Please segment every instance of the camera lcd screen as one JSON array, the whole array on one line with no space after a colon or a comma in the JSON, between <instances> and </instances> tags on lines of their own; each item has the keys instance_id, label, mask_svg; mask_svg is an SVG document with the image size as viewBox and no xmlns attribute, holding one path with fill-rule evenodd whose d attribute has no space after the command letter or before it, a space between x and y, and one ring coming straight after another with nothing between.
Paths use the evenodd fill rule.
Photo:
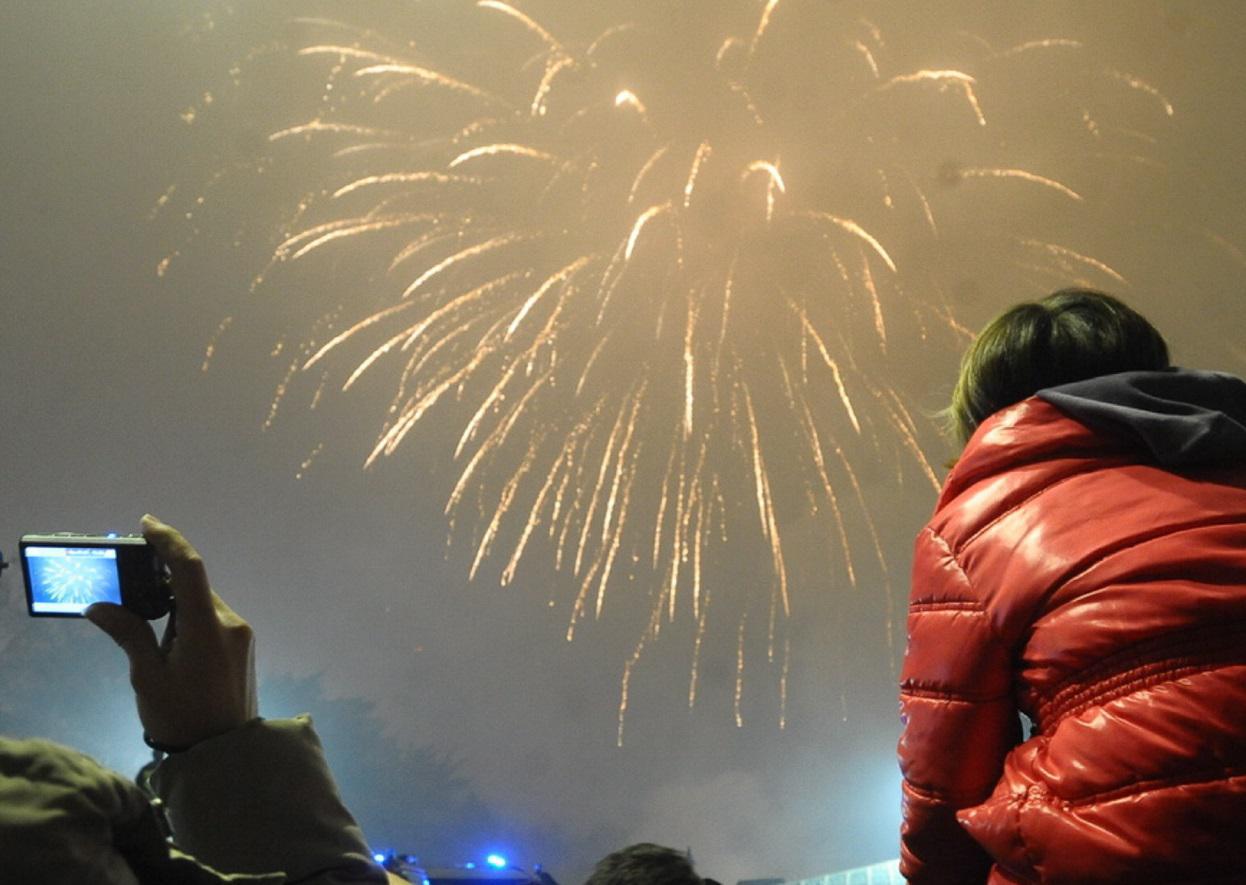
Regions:
<instances>
[{"instance_id":1,"label":"camera lcd screen","mask_svg":"<svg viewBox=\"0 0 1246 885\"><path fill-rule=\"evenodd\" d=\"M108 547L29 546L24 549L30 584L30 608L32 614L80 615L88 606L96 602L121 603L121 590L116 549Z\"/></svg>"}]
</instances>

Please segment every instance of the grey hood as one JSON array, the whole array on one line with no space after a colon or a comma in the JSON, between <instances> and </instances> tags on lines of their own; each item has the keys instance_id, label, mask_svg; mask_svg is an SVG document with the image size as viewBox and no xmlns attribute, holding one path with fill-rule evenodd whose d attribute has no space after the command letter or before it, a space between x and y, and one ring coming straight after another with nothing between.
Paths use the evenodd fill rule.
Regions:
<instances>
[{"instance_id":1,"label":"grey hood","mask_svg":"<svg viewBox=\"0 0 1246 885\"><path fill-rule=\"evenodd\" d=\"M1230 374L1174 368L1162 371L1140 371L1107 375L1041 390L1036 395L1087 426L1111 432L1132 434L1150 451L1158 462L1166 466L1246 463L1246 382Z\"/></svg>"}]
</instances>

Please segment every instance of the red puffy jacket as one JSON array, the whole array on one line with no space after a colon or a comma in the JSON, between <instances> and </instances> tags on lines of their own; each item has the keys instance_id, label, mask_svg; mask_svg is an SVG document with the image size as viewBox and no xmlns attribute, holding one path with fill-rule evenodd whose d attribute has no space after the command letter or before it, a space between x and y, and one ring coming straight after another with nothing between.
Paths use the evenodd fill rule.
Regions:
<instances>
[{"instance_id":1,"label":"red puffy jacket","mask_svg":"<svg viewBox=\"0 0 1246 885\"><path fill-rule=\"evenodd\" d=\"M902 871L912 882L1085 883L1246 882L1246 384L1229 376L1174 371L1117 375L1052 390L1001 411L981 425L945 483L933 518L916 541L907 648L901 683L903 803ZM1186 401L1188 389L1214 403L1209 409ZM1033 723L1024 740L1019 711Z\"/></svg>"}]
</instances>

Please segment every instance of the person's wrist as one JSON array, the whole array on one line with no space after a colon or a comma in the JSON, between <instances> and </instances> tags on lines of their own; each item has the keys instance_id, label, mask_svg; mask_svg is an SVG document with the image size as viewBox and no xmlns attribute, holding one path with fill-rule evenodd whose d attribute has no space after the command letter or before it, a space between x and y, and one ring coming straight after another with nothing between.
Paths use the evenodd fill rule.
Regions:
<instances>
[{"instance_id":1,"label":"person's wrist","mask_svg":"<svg viewBox=\"0 0 1246 885\"><path fill-rule=\"evenodd\" d=\"M185 723L172 727L144 727L142 738L145 744L154 750L166 753L179 753L184 752L204 742L238 730L258 719L258 714L249 711L245 714L241 714L218 720L211 724L205 723L195 728L188 728Z\"/></svg>"},{"instance_id":2,"label":"person's wrist","mask_svg":"<svg viewBox=\"0 0 1246 885\"><path fill-rule=\"evenodd\" d=\"M184 752L190 749L192 745L174 745L155 740L144 730L142 736L143 742L151 749L167 754L172 754Z\"/></svg>"}]
</instances>

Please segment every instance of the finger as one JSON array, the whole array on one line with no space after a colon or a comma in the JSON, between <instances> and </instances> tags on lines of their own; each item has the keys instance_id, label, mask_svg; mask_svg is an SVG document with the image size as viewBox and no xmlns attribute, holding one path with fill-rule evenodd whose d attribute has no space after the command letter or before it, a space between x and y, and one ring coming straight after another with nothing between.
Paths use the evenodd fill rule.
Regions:
<instances>
[{"instance_id":1,"label":"finger","mask_svg":"<svg viewBox=\"0 0 1246 885\"><path fill-rule=\"evenodd\" d=\"M161 636L159 646L162 652L167 654L170 650L177 636L176 623L176 611L172 610L166 621L164 630Z\"/></svg>"},{"instance_id":2,"label":"finger","mask_svg":"<svg viewBox=\"0 0 1246 885\"><path fill-rule=\"evenodd\" d=\"M203 561L195 549L177 530L148 514L142 520L143 535L169 569L171 586L177 607L177 617L181 620L183 629L189 624L201 623L213 613L212 594Z\"/></svg>"},{"instance_id":3,"label":"finger","mask_svg":"<svg viewBox=\"0 0 1246 885\"><path fill-rule=\"evenodd\" d=\"M107 603L96 603L85 609L84 616L109 636L125 653L135 671L146 669L158 663L161 657L154 630L148 621L118 605Z\"/></svg>"},{"instance_id":4,"label":"finger","mask_svg":"<svg viewBox=\"0 0 1246 885\"><path fill-rule=\"evenodd\" d=\"M227 627L241 625L249 627L245 619L239 615L217 594L213 591L211 594L211 598L217 618L220 624Z\"/></svg>"},{"instance_id":5,"label":"finger","mask_svg":"<svg viewBox=\"0 0 1246 885\"><path fill-rule=\"evenodd\" d=\"M219 597L214 594L218 619L222 627L223 638L229 651L227 652L235 667L235 672L245 680L245 696L239 698L245 705L247 720L258 716L258 705L255 672L255 646L254 633L249 623L239 616Z\"/></svg>"}]
</instances>

